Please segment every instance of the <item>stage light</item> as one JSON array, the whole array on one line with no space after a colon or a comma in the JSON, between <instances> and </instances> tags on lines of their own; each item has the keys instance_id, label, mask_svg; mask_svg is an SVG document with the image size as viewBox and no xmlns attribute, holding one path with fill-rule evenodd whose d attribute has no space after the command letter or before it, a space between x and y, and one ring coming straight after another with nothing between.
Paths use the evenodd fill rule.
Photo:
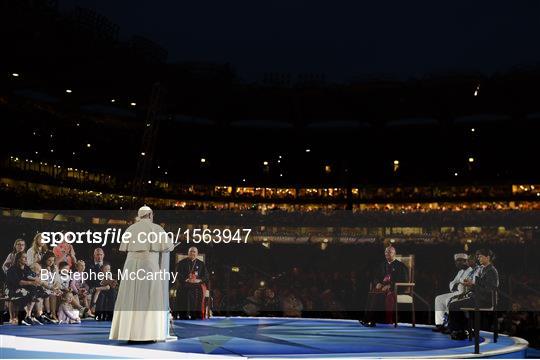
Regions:
<instances>
[{"instance_id":1,"label":"stage light","mask_svg":"<svg viewBox=\"0 0 540 360\"><path fill-rule=\"evenodd\" d=\"M73 92L72 91L71 89L66 89L65 92L69 94Z\"/></svg>"},{"instance_id":2,"label":"stage light","mask_svg":"<svg viewBox=\"0 0 540 360\"><path fill-rule=\"evenodd\" d=\"M19 77L20 76L19 73L12 73L11 75L14 77Z\"/></svg>"},{"instance_id":3,"label":"stage light","mask_svg":"<svg viewBox=\"0 0 540 360\"><path fill-rule=\"evenodd\" d=\"M472 163L476 160L472 157L469 157L468 160L469 163Z\"/></svg>"},{"instance_id":4,"label":"stage light","mask_svg":"<svg viewBox=\"0 0 540 360\"><path fill-rule=\"evenodd\" d=\"M76 155L76 152L72 152L72 155Z\"/></svg>"},{"instance_id":5,"label":"stage light","mask_svg":"<svg viewBox=\"0 0 540 360\"><path fill-rule=\"evenodd\" d=\"M88 142L86 146L88 147L86 148L91 148L92 145L89 143Z\"/></svg>"},{"instance_id":6,"label":"stage light","mask_svg":"<svg viewBox=\"0 0 540 360\"><path fill-rule=\"evenodd\" d=\"M457 178L458 174L457 171L456 173L455 171L454 176L456 176Z\"/></svg>"},{"instance_id":7,"label":"stage light","mask_svg":"<svg viewBox=\"0 0 540 360\"><path fill-rule=\"evenodd\" d=\"M160 169L160 167L161 166L157 165L157 168Z\"/></svg>"},{"instance_id":8,"label":"stage light","mask_svg":"<svg viewBox=\"0 0 540 360\"><path fill-rule=\"evenodd\" d=\"M35 154L38 155L38 151L35 151Z\"/></svg>"},{"instance_id":9,"label":"stage light","mask_svg":"<svg viewBox=\"0 0 540 360\"><path fill-rule=\"evenodd\" d=\"M280 155L277 157L280 159L282 159L282 156Z\"/></svg>"},{"instance_id":10,"label":"stage light","mask_svg":"<svg viewBox=\"0 0 540 360\"><path fill-rule=\"evenodd\" d=\"M110 101L111 103L115 103L116 100L115 99L111 99Z\"/></svg>"},{"instance_id":11,"label":"stage light","mask_svg":"<svg viewBox=\"0 0 540 360\"><path fill-rule=\"evenodd\" d=\"M168 175L168 172L166 171L163 173L166 175Z\"/></svg>"},{"instance_id":12,"label":"stage light","mask_svg":"<svg viewBox=\"0 0 540 360\"><path fill-rule=\"evenodd\" d=\"M242 182L246 182L246 179L244 178L243 177Z\"/></svg>"},{"instance_id":13,"label":"stage light","mask_svg":"<svg viewBox=\"0 0 540 360\"><path fill-rule=\"evenodd\" d=\"M152 181L150 180L148 180L148 184L152 184Z\"/></svg>"},{"instance_id":14,"label":"stage light","mask_svg":"<svg viewBox=\"0 0 540 360\"><path fill-rule=\"evenodd\" d=\"M136 107L136 103L135 102L131 102L130 105L134 107L135 105Z\"/></svg>"},{"instance_id":15,"label":"stage light","mask_svg":"<svg viewBox=\"0 0 540 360\"><path fill-rule=\"evenodd\" d=\"M80 123L76 123L76 126L79 127L80 125Z\"/></svg>"},{"instance_id":16,"label":"stage light","mask_svg":"<svg viewBox=\"0 0 540 360\"><path fill-rule=\"evenodd\" d=\"M277 160L277 163L280 163L280 160Z\"/></svg>"},{"instance_id":17,"label":"stage light","mask_svg":"<svg viewBox=\"0 0 540 360\"><path fill-rule=\"evenodd\" d=\"M147 154L144 152L139 153L142 155L140 156L144 156Z\"/></svg>"},{"instance_id":18,"label":"stage light","mask_svg":"<svg viewBox=\"0 0 540 360\"><path fill-rule=\"evenodd\" d=\"M475 128L471 128L471 132L475 132Z\"/></svg>"},{"instance_id":19,"label":"stage light","mask_svg":"<svg viewBox=\"0 0 540 360\"><path fill-rule=\"evenodd\" d=\"M281 177L283 177L283 174L278 175Z\"/></svg>"},{"instance_id":20,"label":"stage light","mask_svg":"<svg viewBox=\"0 0 540 360\"><path fill-rule=\"evenodd\" d=\"M310 153L311 151L310 147L309 149L308 147L305 151L306 153Z\"/></svg>"},{"instance_id":21,"label":"stage light","mask_svg":"<svg viewBox=\"0 0 540 360\"><path fill-rule=\"evenodd\" d=\"M54 149L51 149L50 152L53 153L54 153Z\"/></svg>"},{"instance_id":22,"label":"stage light","mask_svg":"<svg viewBox=\"0 0 540 360\"><path fill-rule=\"evenodd\" d=\"M201 163L205 163L206 161L206 159L205 158L201 158L200 161Z\"/></svg>"},{"instance_id":23,"label":"stage light","mask_svg":"<svg viewBox=\"0 0 540 360\"><path fill-rule=\"evenodd\" d=\"M263 164L265 166L269 165L268 164L268 161L264 161Z\"/></svg>"}]
</instances>

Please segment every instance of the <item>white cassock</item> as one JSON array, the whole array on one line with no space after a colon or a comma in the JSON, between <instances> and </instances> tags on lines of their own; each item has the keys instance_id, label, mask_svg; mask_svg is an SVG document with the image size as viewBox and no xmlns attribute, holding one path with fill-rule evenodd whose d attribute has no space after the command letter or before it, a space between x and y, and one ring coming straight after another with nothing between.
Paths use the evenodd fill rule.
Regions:
<instances>
[{"instance_id":1,"label":"white cassock","mask_svg":"<svg viewBox=\"0 0 540 360\"><path fill-rule=\"evenodd\" d=\"M168 281L137 279L135 280L124 280L120 282L109 339L113 340L136 341L165 341L168 334ZM173 240L159 235L166 232L160 225L152 223L149 219L142 219L128 227L125 233L131 233L130 243L121 243L119 251L128 251L123 271L136 272L141 268L146 273L150 272L157 273L161 270L160 253L163 259L169 258L169 252L173 247ZM146 240L146 235L150 233L158 234L159 241L154 243L138 241L140 233L145 233L141 238Z\"/></svg>"},{"instance_id":2,"label":"white cassock","mask_svg":"<svg viewBox=\"0 0 540 360\"><path fill-rule=\"evenodd\" d=\"M461 283L470 275L473 270L470 266L469 268L459 270L454 279L449 284L450 293L447 293L436 296L435 301L435 325L443 325L444 321L444 314L448 312L448 305L451 298L460 294L464 292L464 287Z\"/></svg>"}]
</instances>

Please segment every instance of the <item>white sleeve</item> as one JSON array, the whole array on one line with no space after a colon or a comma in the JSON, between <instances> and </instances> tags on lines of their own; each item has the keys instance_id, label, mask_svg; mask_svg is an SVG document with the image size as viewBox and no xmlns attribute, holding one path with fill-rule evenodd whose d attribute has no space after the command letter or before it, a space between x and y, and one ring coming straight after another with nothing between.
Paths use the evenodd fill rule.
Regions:
<instances>
[{"instance_id":1,"label":"white sleeve","mask_svg":"<svg viewBox=\"0 0 540 360\"><path fill-rule=\"evenodd\" d=\"M454 280L449 283L449 288L450 292L451 292L455 291L453 290L454 286L460 282L461 276L463 274L464 270L460 270L455 277Z\"/></svg>"}]
</instances>

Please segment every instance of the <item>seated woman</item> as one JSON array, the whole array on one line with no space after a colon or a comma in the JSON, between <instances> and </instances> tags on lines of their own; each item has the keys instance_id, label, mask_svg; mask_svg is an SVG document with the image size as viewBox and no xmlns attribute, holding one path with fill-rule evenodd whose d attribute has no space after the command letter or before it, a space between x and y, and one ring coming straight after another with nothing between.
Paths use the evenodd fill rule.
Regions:
<instances>
[{"instance_id":1,"label":"seated woman","mask_svg":"<svg viewBox=\"0 0 540 360\"><path fill-rule=\"evenodd\" d=\"M40 276L41 272L41 267L39 263L35 263L30 266L31 271L32 271L27 280L37 280L39 285L36 285L34 290L35 294L34 295L36 302L34 308L34 312L35 316L32 318L37 320L40 324L44 324L57 323L52 319L50 318L48 314L43 312L44 304L45 300L49 299L50 295L54 295L54 290L48 287L48 282L42 280Z\"/></svg>"},{"instance_id":2,"label":"seated woman","mask_svg":"<svg viewBox=\"0 0 540 360\"><path fill-rule=\"evenodd\" d=\"M43 282L44 283L44 287L50 291L50 296L43 300L43 305L45 309L45 313L49 319L50 319L54 322L57 322L57 313L56 315L57 302L56 301L57 297L62 295L58 284L55 280L54 275L57 271L55 263L56 258L53 252L48 251L42 258L41 263L41 268L47 271L47 275Z\"/></svg>"},{"instance_id":3,"label":"seated woman","mask_svg":"<svg viewBox=\"0 0 540 360\"><path fill-rule=\"evenodd\" d=\"M27 256L25 252L20 252L15 255L14 263L9 269L6 275L7 278L8 296L14 307L14 312L17 313L22 310L24 310L24 317L18 316L19 319L18 324L28 326L40 324L37 320L32 318L32 311L35 305L37 292L36 289L40 284L39 279L34 278L31 270L27 265Z\"/></svg>"},{"instance_id":4,"label":"seated woman","mask_svg":"<svg viewBox=\"0 0 540 360\"><path fill-rule=\"evenodd\" d=\"M15 262L15 255L19 252L25 252L26 248L26 242L22 239L17 239L14 243L12 252L9 253L4 262L2 266L3 274L5 275L9 269ZM9 312L10 320L10 324L18 324L17 314L14 311L13 304L9 301L7 301L6 304L8 308Z\"/></svg>"},{"instance_id":5,"label":"seated woman","mask_svg":"<svg viewBox=\"0 0 540 360\"><path fill-rule=\"evenodd\" d=\"M67 263L68 269L72 269L77 261L74 248L69 242L63 240L54 247L53 252L56 257L56 264L60 265L59 264L63 262Z\"/></svg>"},{"instance_id":6,"label":"seated woman","mask_svg":"<svg viewBox=\"0 0 540 360\"><path fill-rule=\"evenodd\" d=\"M474 308L476 306L489 308L493 306L492 302L493 300L492 295L499 285L499 276L497 270L492 263L494 256L491 250L482 249L477 252L477 257L481 267L479 273L474 282L469 279L463 280L462 284L469 289L465 295L461 299L454 301L449 304L449 310L448 327L451 332L451 338L455 340L463 340L467 338L465 313L459 309L466 307Z\"/></svg>"},{"instance_id":7,"label":"seated woman","mask_svg":"<svg viewBox=\"0 0 540 360\"><path fill-rule=\"evenodd\" d=\"M36 262L40 262L43 256L48 250L48 244L43 243L41 233L39 233L34 236L31 247L27 250L27 265L30 265Z\"/></svg>"}]
</instances>

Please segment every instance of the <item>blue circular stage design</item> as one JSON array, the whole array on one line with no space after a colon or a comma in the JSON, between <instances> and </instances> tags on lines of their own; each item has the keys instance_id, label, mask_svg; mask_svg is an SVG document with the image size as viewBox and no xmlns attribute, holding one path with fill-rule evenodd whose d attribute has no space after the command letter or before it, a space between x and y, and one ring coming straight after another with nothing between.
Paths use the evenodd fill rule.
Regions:
<instances>
[{"instance_id":1,"label":"blue circular stage design","mask_svg":"<svg viewBox=\"0 0 540 360\"><path fill-rule=\"evenodd\" d=\"M174 352L257 357L396 357L466 357L473 356L473 343L467 340L461 341L453 341L446 335L432 332L430 327L405 325L395 328L391 325L379 325L374 328L363 327L357 321L347 320L280 318L224 318L218 317L203 321L174 321L174 334L179 337L178 341L140 345L128 345L124 342L108 341L110 322L85 321L79 325L52 325L27 327L17 326L0 326L0 334L83 343L137 347ZM497 343L490 342L491 334L483 333L481 351L485 357L525 357L526 342L502 335Z\"/></svg>"}]
</instances>

